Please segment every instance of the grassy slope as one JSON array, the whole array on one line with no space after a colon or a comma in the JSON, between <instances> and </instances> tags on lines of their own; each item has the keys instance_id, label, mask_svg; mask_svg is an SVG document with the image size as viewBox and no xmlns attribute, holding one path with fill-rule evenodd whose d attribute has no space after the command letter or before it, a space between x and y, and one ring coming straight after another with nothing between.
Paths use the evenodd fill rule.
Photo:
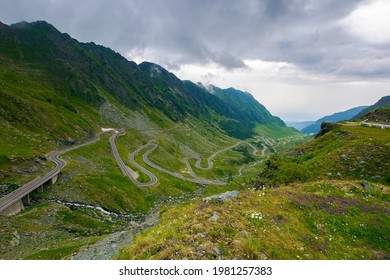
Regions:
<instances>
[{"instance_id":1,"label":"grassy slope","mask_svg":"<svg viewBox=\"0 0 390 280\"><path fill-rule=\"evenodd\" d=\"M193 202L183 205L176 206L163 212L160 225L140 235L132 245L122 251L118 258L123 259L258 259L266 258L275 259L378 259L389 258L390 242L388 231L390 225L389 210L389 196L376 197L364 192L358 182L351 181L345 182L326 181L314 183L298 184L265 190L244 189L239 196L223 203L211 203ZM215 214L219 216L217 221L208 220Z\"/></svg>"},{"instance_id":2,"label":"grassy slope","mask_svg":"<svg viewBox=\"0 0 390 280\"><path fill-rule=\"evenodd\" d=\"M269 123L271 124L265 124L257 125L255 129L256 133L259 135L267 137L276 138L280 138L290 136L295 136L301 134L295 129L290 127L280 126L279 124L273 123Z\"/></svg>"},{"instance_id":3,"label":"grassy slope","mask_svg":"<svg viewBox=\"0 0 390 280\"><path fill-rule=\"evenodd\" d=\"M390 132L384 129L354 126L338 126L337 128L314 140L294 148L285 153L280 157L277 156L271 157L270 162L271 167L265 172L264 176L274 183L287 183L299 180L303 181L321 179L363 179L375 182L390 183L389 171L390 161L390 155L388 152L390 148Z\"/></svg>"},{"instance_id":4,"label":"grassy slope","mask_svg":"<svg viewBox=\"0 0 390 280\"><path fill-rule=\"evenodd\" d=\"M2 136L0 140L0 163L1 167L0 176L0 184L14 183L21 184L35 177L40 173L47 171L52 166L41 160L46 152L62 147L68 141L84 141L98 128L91 124L99 119L98 114L92 107L86 106L77 100L67 100L54 93L54 89L44 80L36 79L40 74L33 69L22 69L8 61L7 68L0 62L0 100L1 104L0 120L0 132ZM16 172L20 169L24 172Z\"/></svg>"}]
</instances>

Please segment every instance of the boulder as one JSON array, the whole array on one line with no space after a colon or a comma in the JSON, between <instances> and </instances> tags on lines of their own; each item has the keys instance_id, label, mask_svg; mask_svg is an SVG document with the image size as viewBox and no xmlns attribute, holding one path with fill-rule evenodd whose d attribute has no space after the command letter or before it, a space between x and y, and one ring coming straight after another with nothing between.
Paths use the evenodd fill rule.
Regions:
<instances>
[{"instance_id":1,"label":"boulder","mask_svg":"<svg viewBox=\"0 0 390 280\"><path fill-rule=\"evenodd\" d=\"M223 202L232 198L236 196L241 192L235 190L233 191L229 191L221 194L208 197L203 199L203 201L207 202L213 200L219 200Z\"/></svg>"}]
</instances>

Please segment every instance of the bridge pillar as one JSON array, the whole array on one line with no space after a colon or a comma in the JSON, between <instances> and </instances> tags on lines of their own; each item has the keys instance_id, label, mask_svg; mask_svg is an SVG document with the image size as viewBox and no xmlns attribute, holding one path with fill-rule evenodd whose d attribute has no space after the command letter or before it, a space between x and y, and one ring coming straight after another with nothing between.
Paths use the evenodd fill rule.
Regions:
<instances>
[{"instance_id":1,"label":"bridge pillar","mask_svg":"<svg viewBox=\"0 0 390 280\"><path fill-rule=\"evenodd\" d=\"M51 178L51 182L53 186L54 185L58 179L58 174L55 175L55 176Z\"/></svg>"},{"instance_id":2,"label":"bridge pillar","mask_svg":"<svg viewBox=\"0 0 390 280\"><path fill-rule=\"evenodd\" d=\"M38 193L43 193L44 189L44 185L42 184L41 186L36 189Z\"/></svg>"},{"instance_id":3,"label":"bridge pillar","mask_svg":"<svg viewBox=\"0 0 390 280\"><path fill-rule=\"evenodd\" d=\"M22 198L22 203L26 205L31 205L31 202L29 194L26 195L26 196Z\"/></svg>"},{"instance_id":4,"label":"bridge pillar","mask_svg":"<svg viewBox=\"0 0 390 280\"><path fill-rule=\"evenodd\" d=\"M24 206L22 200L18 200L6 209L1 212L0 211L0 215L8 216L12 216L17 214L23 210L24 210Z\"/></svg>"}]
</instances>

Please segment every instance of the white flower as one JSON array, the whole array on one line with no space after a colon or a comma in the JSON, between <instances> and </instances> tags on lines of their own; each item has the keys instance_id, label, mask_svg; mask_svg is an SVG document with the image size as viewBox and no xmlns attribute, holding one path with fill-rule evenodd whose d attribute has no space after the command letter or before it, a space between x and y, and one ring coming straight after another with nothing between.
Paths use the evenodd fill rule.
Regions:
<instances>
[{"instance_id":1,"label":"white flower","mask_svg":"<svg viewBox=\"0 0 390 280\"><path fill-rule=\"evenodd\" d=\"M253 219L262 219L263 217L261 213L255 212L253 213L249 216Z\"/></svg>"}]
</instances>

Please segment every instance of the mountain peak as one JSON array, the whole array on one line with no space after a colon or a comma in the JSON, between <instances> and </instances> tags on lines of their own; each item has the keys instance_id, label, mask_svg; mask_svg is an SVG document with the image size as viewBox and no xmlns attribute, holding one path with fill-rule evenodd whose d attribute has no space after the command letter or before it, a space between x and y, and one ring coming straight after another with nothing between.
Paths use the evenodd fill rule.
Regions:
<instances>
[{"instance_id":1,"label":"mountain peak","mask_svg":"<svg viewBox=\"0 0 390 280\"><path fill-rule=\"evenodd\" d=\"M161 66L155 63L146 61L144 61L138 65L143 71L148 72L150 73L148 74L160 74L163 72L169 72L166 70Z\"/></svg>"},{"instance_id":2,"label":"mountain peak","mask_svg":"<svg viewBox=\"0 0 390 280\"><path fill-rule=\"evenodd\" d=\"M58 31L53 25L45 21L41 20L40 21L36 21L32 22L23 21L10 25L10 27L19 29L32 28L43 28L49 30L49 29L52 30Z\"/></svg>"},{"instance_id":3,"label":"mountain peak","mask_svg":"<svg viewBox=\"0 0 390 280\"><path fill-rule=\"evenodd\" d=\"M202 88L206 88L205 87L202 83L198 81L196 84L198 86Z\"/></svg>"}]
</instances>

